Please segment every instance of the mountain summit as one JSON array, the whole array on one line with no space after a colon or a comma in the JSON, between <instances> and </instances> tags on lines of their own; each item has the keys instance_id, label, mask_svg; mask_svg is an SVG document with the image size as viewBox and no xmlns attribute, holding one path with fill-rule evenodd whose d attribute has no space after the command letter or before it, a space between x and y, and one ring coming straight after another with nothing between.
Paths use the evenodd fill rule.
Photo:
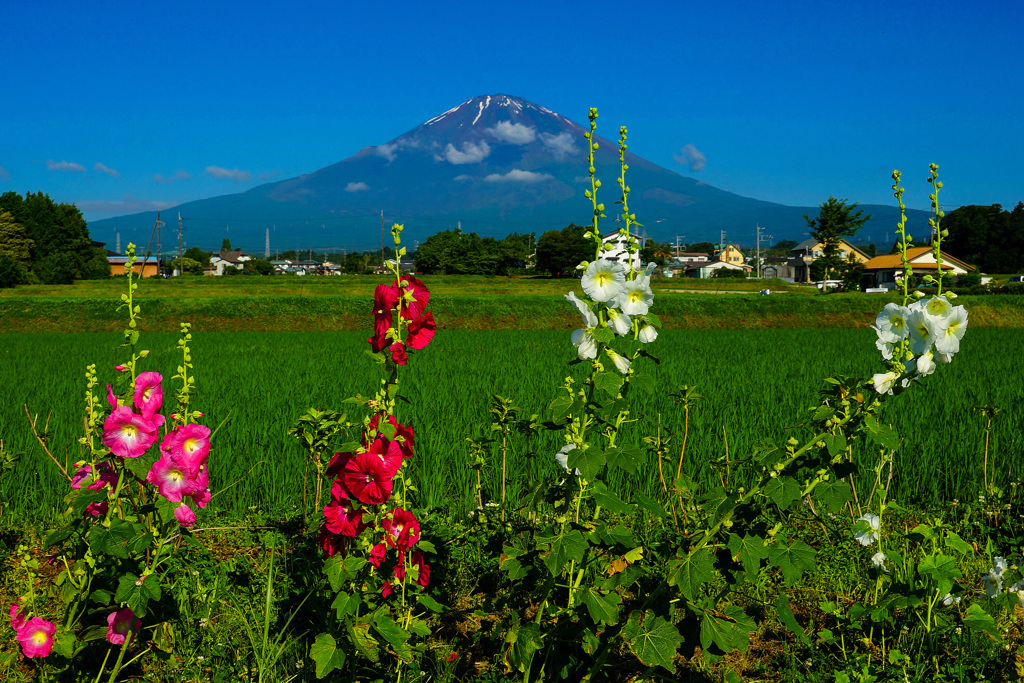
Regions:
<instances>
[{"instance_id":1,"label":"mountain summit","mask_svg":"<svg viewBox=\"0 0 1024 683\"><path fill-rule=\"evenodd\" d=\"M297 178L261 185L246 192L189 202L167 212L180 212L190 233L189 243L207 247L219 244L226 223L232 225L231 241L255 252L263 245L265 229L276 225L271 241L274 248L373 248L379 245L381 210L387 222L405 222L407 243L461 225L463 230L498 237L514 232L542 232L591 221L591 209L582 192L589 186L585 128L568 118L522 98L501 94L474 97L384 144L367 147L347 159ZM816 215L817 208L786 206L739 196L673 172L628 152L630 208L651 238L668 242L684 232L690 241L717 241L723 229L731 241L751 241L756 224L769 227L777 239L800 237L807 229L803 214ZM606 205L608 229L615 226L619 168L617 143L597 136L596 169L604 184L598 199ZM115 229L130 237L134 227L137 241L147 234L155 216L152 212L93 222L89 228L95 236L112 241ZM864 206L877 219L897 221L893 207Z\"/></svg>"}]
</instances>

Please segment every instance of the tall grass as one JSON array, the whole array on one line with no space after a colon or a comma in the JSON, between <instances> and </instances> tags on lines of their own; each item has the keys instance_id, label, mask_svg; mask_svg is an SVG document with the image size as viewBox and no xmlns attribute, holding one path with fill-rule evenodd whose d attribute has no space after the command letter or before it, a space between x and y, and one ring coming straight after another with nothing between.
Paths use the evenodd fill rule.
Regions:
<instances>
[{"instance_id":1,"label":"tall grass","mask_svg":"<svg viewBox=\"0 0 1024 683\"><path fill-rule=\"evenodd\" d=\"M307 407L342 408L341 400L356 393L373 394L381 370L363 355L365 332L199 332L193 344L197 386L193 405L206 413L208 427L228 419L215 440L211 460L213 508L241 514L252 507L274 514L287 513L301 505L302 452L285 431ZM781 444L804 417L825 377L836 374L869 375L879 368L871 330L800 330L665 331L654 346L663 363L649 366L659 390L634 405L641 422L625 432L634 443L658 428L681 441L682 413L666 394L680 384L696 385L705 399L692 410L685 468L699 481L717 481L719 475L710 462L725 452L724 432L732 458L747 454L765 438ZM492 392L511 397L529 413L543 413L566 373L582 376L583 367L565 368L574 355L566 332L453 331L442 334L412 360L403 376L403 392L410 402L399 406L399 419L415 426L417 454L412 468L424 507L475 506L475 475L468 467L467 437L484 435L489 424L488 401ZM928 505L965 497L980 489L984 421L971 408L990 403L1005 408L994 423L990 447L999 481L1020 477L1024 468L1019 358L1024 357L1024 329L972 329L955 361L891 404L884 415L905 438L897 457L894 495ZM116 335L97 333L59 334L8 333L0 337L0 437L7 448L24 453L20 465L0 482L2 497L16 514L45 518L58 512L67 486L32 437L21 405L27 404L42 426L51 410L52 449L59 458L77 459L85 365L96 362L102 373L120 361ZM509 498L516 501L533 485L551 481L557 473L551 455L561 444L557 433L543 433L531 440L514 435L509 456ZM173 375L175 334L147 333L142 340L152 351L145 368ZM615 474L614 484L624 493L655 490L658 475L652 461L633 478ZM500 500L499 469L484 471L484 500Z\"/></svg>"}]
</instances>

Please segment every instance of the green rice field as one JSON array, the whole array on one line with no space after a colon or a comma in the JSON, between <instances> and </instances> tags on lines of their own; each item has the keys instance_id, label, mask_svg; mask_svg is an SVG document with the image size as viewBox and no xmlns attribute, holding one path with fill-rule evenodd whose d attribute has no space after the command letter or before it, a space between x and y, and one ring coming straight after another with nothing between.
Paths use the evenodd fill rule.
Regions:
<instances>
[{"instance_id":1,"label":"green rice field","mask_svg":"<svg viewBox=\"0 0 1024 683\"><path fill-rule=\"evenodd\" d=\"M193 402L211 428L226 420L215 439L210 461L214 499L207 514L244 514L252 508L268 514L287 514L301 507L303 453L286 430L308 407L342 409L344 397L373 392L384 371L364 355L366 332L197 332L192 343L197 387ZM693 410L685 466L697 480L717 480L721 473L709 463L725 453L726 439L731 459L744 456L765 439L781 444L801 423L825 377L836 374L868 376L882 369L870 329L665 330L651 349L663 362L638 361L638 368L654 375L658 389L634 403L638 422L625 432L634 443L660 429L680 442L684 415L666 394L681 384L695 385L705 399ZM582 378L584 366L566 367L575 356L567 331L445 330L402 371L403 391L409 403L399 405L399 420L416 428L416 454L412 469L421 507L468 509L477 505L466 437L482 436L489 425L488 400L491 392L511 397L529 413L540 413L556 395L567 372ZM896 457L894 496L929 506L970 497L981 489L984 422L973 407L990 403L1005 409L995 420L989 449L999 486L1020 479L1024 465L1024 418L1020 360L1024 355L1024 330L1011 328L970 328L954 361L888 404L884 415L905 439ZM96 362L102 382L113 380L113 366L125 359L116 333L10 333L0 335L0 436L6 449L22 453L20 465L0 481L6 512L43 520L59 513L67 485L31 435L23 405L44 424L50 411L51 447L56 456L73 461L78 459L86 365ZM544 432L532 438L514 437L509 458L509 495L514 501L532 486L553 480L557 473L552 453L561 445L559 434ZM153 351L143 368L173 375L176 334L143 333L140 345ZM653 491L659 476L651 455L635 477L613 475L621 492ZM484 502L499 496L500 457L495 449L484 477ZM735 484L750 475L742 470L731 472ZM362 418L356 406L349 419Z\"/></svg>"}]
</instances>

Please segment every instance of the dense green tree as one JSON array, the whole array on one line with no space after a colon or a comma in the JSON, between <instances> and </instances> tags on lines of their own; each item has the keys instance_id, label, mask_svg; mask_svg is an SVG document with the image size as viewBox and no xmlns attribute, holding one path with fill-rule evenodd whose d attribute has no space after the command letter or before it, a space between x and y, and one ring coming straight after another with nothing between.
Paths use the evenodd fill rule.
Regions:
<instances>
[{"instance_id":1,"label":"dense green tree","mask_svg":"<svg viewBox=\"0 0 1024 683\"><path fill-rule=\"evenodd\" d=\"M103 250L93 246L89 236L87 224L79 210L73 204L57 203L44 193L28 193L23 197L14 191L0 195L0 209L11 214L15 222L24 228L26 238L32 241L30 252L32 271L41 282L65 282L70 267L71 280L99 272L95 267L85 268L88 261L104 261L106 256Z\"/></svg>"},{"instance_id":2,"label":"dense green tree","mask_svg":"<svg viewBox=\"0 0 1024 683\"><path fill-rule=\"evenodd\" d=\"M596 246L583 236L589 228L571 224L561 230L552 230L544 233L538 238L536 256L537 262L536 267L538 271L557 277L568 277L575 276L577 266L580 262L592 260L596 252Z\"/></svg>"},{"instance_id":3,"label":"dense green tree","mask_svg":"<svg viewBox=\"0 0 1024 683\"><path fill-rule=\"evenodd\" d=\"M1006 211L998 204L987 206L967 205L949 212L941 221L941 227L949 232L942 242L942 250L959 259L978 267L981 272L1009 274L1024 271L1024 203L1019 202L1012 211Z\"/></svg>"},{"instance_id":4,"label":"dense green tree","mask_svg":"<svg viewBox=\"0 0 1024 683\"><path fill-rule=\"evenodd\" d=\"M180 273L190 275L203 275L204 267L200 262L186 256L172 260L169 265L172 269L176 270Z\"/></svg>"},{"instance_id":5,"label":"dense green tree","mask_svg":"<svg viewBox=\"0 0 1024 683\"><path fill-rule=\"evenodd\" d=\"M222 238L221 252L228 252L232 251L232 247L231 242L229 238Z\"/></svg>"},{"instance_id":6,"label":"dense green tree","mask_svg":"<svg viewBox=\"0 0 1024 683\"><path fill-rule=\"evenodd\" d=\"M840 255L840 240L853 236L872 217L863 215L863 210L857 210L858 203L848 204L846 199L839 199L830 196L826 201L819 205L819 213L816 218L804 217L811 230L811 237L821 244L822 256L815 261L823 271L823 279L843 278L849 265Z\"/></svg>"},{"instance_id":7,"label":"dense green tree","mask_svg":"<svg viewBox=\"0 0 1024 683\"><path fill-rule=\"evenodd\" d=\"M25 228L15 220L14 216L8 211L0 209L0 254L6 254L26 268L31 264L31 253L34 242L28 238Z\"/></svg>"},{"instance_id":8,"label":"dense green tree","mask_svg":"<svg viewBox=\"0 0 1024 683\"><path fill-rule=\"evenodd\" d=\"M253 259L245 262L245 270L256 273L260 275L274 275L274 267L270 261L262 259Z\"/></svg>"},{"instance_id":9,"label":"dense green tree","mask_svg":"<svg viewBox=\"0 0 1024 683\"><path fill-rule=\"evenodd\" d=\"M0 253L0 289L5 288L11 288L19 284L24 284L26 275L24 266L16 259L7 253Z\"/></svg>"},{"instance_id":10,"label":"dense green tree","mask_svg":"<svg viewBox=\"0 0 1024 683\"><path fill-rule=\"evenodd\" d=\"M203 250L198 247L190 247L183 252L183 257L190 259L199 263L204 268L210 266L210 260L213 254Z\"/></svg>"},{"instance_id":11,"label":"dense green tree","mask_svg":"<svg viewBox=\"0 0 1024 683\"><path fill-rule=\"evenodd\" d=\"M653 262L662 267L674 254L674 245L669 243L659 243L653 240L648 240L640 251L640 256L641 260L644 264Z\"/></svg>"},{"instance_id":12,"label":"dense green tree","mask_svg":"<svg viewBox=\"0 0 1024 683\"><path fill-rule=\"evenodd\" d=\"M710 260L718 246L710 242L699 242L695 243L687 244L686 251L690 253L704 253L708 254Z\"/></svg>"}]
</instances>

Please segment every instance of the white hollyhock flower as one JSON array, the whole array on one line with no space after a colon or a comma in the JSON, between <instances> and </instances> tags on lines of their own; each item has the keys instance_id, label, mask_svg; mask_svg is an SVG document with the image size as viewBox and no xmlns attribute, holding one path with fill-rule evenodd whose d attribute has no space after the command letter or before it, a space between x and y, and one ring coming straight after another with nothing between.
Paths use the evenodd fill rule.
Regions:
<instances>
[{"instance_id":1,"label":"white hollyhock flower","mask_svg":"<svg viewBox=\"0 0 1024 683\"><path fill-rule=\"evenodd\" d=\"M584 291L594 302L606 302L614 298L620 293L625 282L625 272L622 264L604 259L599 259L588 265L581 279L581 284Z\"/></svg>"},{"instance_id":2,"label":"white hollyhock flower","mask_svg":"<svg viewBox=\"0 0 1024 683\"><path fill-rule=\"evenodd\" d=\"M936 367L934 357L934 352L930 349L916 358L915 365L915 369L918 374L922 376L927 376L933 373Z\"/></svg>"},{"instance_id":3,"label":"white hollyhock flower","mask_svg":"<svg viewBox=\"0 0 1024 683\"><path fill-rule=\"evenodd\" d=\"M598 350L596 341L593 337L591 329L578 329L573 332L571 336L571 340L573 344L577 349L578 357L582 360L594 359L597 355Z\"/></svg>"},{"instance_id":4,"label":"white hollyhock flower","mask_svg":"<svg viewBox=\"0 0 1024 683\"><path fill-rule=\"evenodd\" d=\"M642 315L647 314L653 302L654 295L649 286L637 280L626 282L615 300L614 305L629 315Z\"/></svg>"},{"instance_id":5,"label":"white hollyhock flower","mask_svg":"<svg viewBox=\"0 0 1024 683\"><path fill-rule=\"evenodd\" d=\"M646 325L640 329L638 335L639 340L644 343L651 343L657 339L658 335L657 329L651 325Z\"/></svg>"},{"instance_id":6,"label":"white hollyhock flower","mask_svg":"<svg viewBox=\"0 0 1024 683\"><path fill-rule=\"evenodd\" d=\"M888 342L881 338L876 340L876 347L881 353L884 360L891 360L893 356L893 351L894 345L892 342Z\"/></svg>"},{"instance_id":7,"label":"white hollyhock flower","mask_svg":"<svg viewBox=\"0 0 1024 683\"><path fill-rule=\"evenodd\" d=\"M961 599L960 597L954 597L951 593L947 593L946 595L942 597L942 601L943 605L947 607L960 603Z\"/></svg>"},{"instance_id":8,"label":"white hollyhock flower","mask_svg":"<svg viewBox=\"0 0 1024 683\"><path fill-rule=\"evenodd\" d=\"M878 515L873 513L868 513L858 518L856 522L866 522L868 527L868 531L860 530L855 532L855 539L863 546L868 546L877 541L879 537L880 523L880 519Z\"/></svg>"},{"instance_id":9,"label":"white hollyhock flower","mask_svg":"<svg viewBox=\"0 0 1024 683\"><path fill-rule=\"evenodd\" d=\"M612 329L618 336L623 336L629 333L631 329L631 321L629 315L609 307L608 312L609 318L606 324L608 328Z\"/></svg>"},{"instance_id":10,"label":"white hollyhock flower","mask_svg":"<svg viewBox=\"0 0 1024 683\"><path fill-rule=\"evenodd\" d=\"M935 334L934 323L932 319L922 307L912 311L906 322L911 344L911 350L916 354L922 354L928 350L935 341Z\"/></svg>"},{"instance_id":11,"label":"white hollyhock flower","mask_svg":"<svg viewBox=\"0 0 1024 683\"><path fill-rule=\"evenodd\" d=\"M872 564L876 568L884 571L885 569L884 563L886 558L885 554L882 552L878 552L873 555L871 559Z\"/></svg>"},{"instance_id":12,"label":"white hollyhock flower","mask_svg":"<svg viewBox=\"0 0 1024 683\"><path fill-rule=\"evenodd\" d=\"M895 337L895 339L890 339L886 338L886 341L895 341L906 339L908 335L907 319L910 315L910 310L906 307L900 306L894 303L889 303L884 308L882 312L876 317L875 326L879 333L879 338L884 338L883 333L888 337Z\"/></svg>"},{"instance_id":13,"label":"white hollyhock flower","mask_svg":"<svg viewBox=\"0 0 1024 683\"><path fill-rule=\"evenodd\" d=\"M631 365L630 360L611 349L606 349L606 353L613 362L620 373L625 374L627 373Z\"/></svg>"},{"instance_id":14,"label":"white hollyhock flower","mask_svg":"<svg viewBox=\"0 0 1024 683\"><path fill-rule=\"evenodd\" d=\"M1006 591L1017 594L1019 601L1022 607L1024 607L1024 580L1022 580L1010 586Z\"/></svg>"},{"instance_id":15,"label":"white hollyhock flower","mask_svg":"<svg viewBox=\"0 0 1024 683\"><path fill-rule=\"evenodd\" d=\"M929 315L938 320L944 320L951 314L953 307L945 296L937 296L931 298L925 303L924 308Z\"/></svg>"},{"instance_id":16,"label":"white hollyhock flower","mask_svg":"<svg viewBox=\"0 0 1024 683\"><path fill-rule=\"evenodd\" d=\"M568 301L574 305L580 313L583 319L584 327L591 328L598 326L598 319L596 315L587 303L577 297L574 292L570 292L564 296Z\"/></svg>"},{"instance_id":17,"label":"white hollyhock flower","mask_svg":"<svg viewBox=\"0 0 1024 683\"><path fill-rule=\"evenodd\" d=\"M653 262L648 263L643 271L637 275L636 280L645 286L649 287L651 275L658 265Z\"/></svg>"},{"instance_id":18,"label":"white hollyhock flower","mask_svg":"<svg viewBox=\"0 0 1024 683\"><path fill-rule=\"evenodd\" d=\"M966 331L968 323L968 313L961 305L953 308L948 316L936 332L935 346L938 352L952 356L959 351L960 342Z\"/></svg>"},{"instance_id":19,"label":"white hollyhock flower","mask_svg":"<svg viewBox=\"0 0 1024 683\"><path fill-rule=\"evenodd\" d=\"M900 378L898 374L892 372L875 374L872 378L875 390L881 394L891 394L893 383Z\"/></svg>"}]
</instances>

